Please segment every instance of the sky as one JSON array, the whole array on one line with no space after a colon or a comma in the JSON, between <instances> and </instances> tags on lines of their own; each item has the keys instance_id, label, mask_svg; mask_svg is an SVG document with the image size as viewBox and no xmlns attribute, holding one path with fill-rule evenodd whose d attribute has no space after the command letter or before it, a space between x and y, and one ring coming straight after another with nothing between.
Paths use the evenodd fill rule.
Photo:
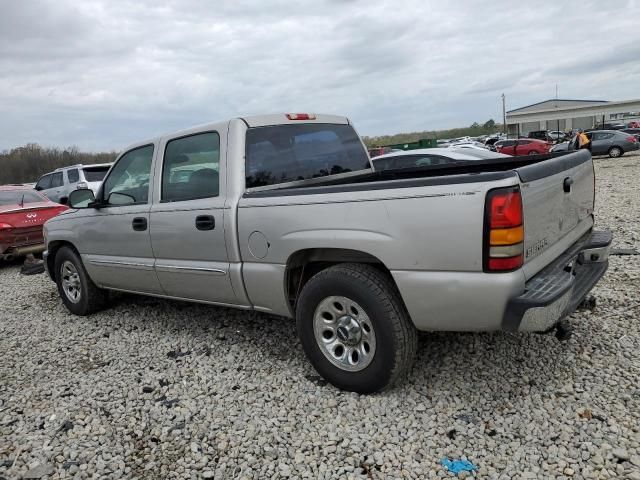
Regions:
<instances>
[{"instance_id":1,"label":"sky","mask_svg":"<svg viewBox=\"0 0 640 480\"><path fill-rule=\"evenodd\" d=\"M106 0L3 0L0 18L0 151L33 142L56 147L76 146L87 151L119 150L130 143L194 125L251 114L285 112L333 113L350 117L361 135L377 135L465 126L491 118L502 121L501 93L506 94L507 110L555 97L557 84L560 98L615 100L640 98L640 0L600 1L527 1L323 0L217 0L139 0L135 1Z\"/></svg>"}]
</instances>

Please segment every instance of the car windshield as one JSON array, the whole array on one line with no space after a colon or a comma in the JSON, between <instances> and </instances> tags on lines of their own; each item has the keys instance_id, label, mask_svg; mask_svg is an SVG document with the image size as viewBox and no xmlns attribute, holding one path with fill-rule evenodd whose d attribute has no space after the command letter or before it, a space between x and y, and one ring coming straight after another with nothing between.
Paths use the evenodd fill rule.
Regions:
<instances>
[{"instance_id":1,"label":"car windshield","mask_svg":"<svg viewBox=\"0 0 640 480\"><path fill-rule=\"evenodd\" d=\"M256 187L307 179L342 173L368 170L370 166L368 153L353 129L350 125L330 124L304 124L295 125L282 125L250 128L246 135L246 188Z\"/></svg>"},{"instance_id":2,"label":"car windshield","mask_svg":"<svg viewBox=\"0 0 640 480\"><path fill-rule=\"evenodd\" d=\"M110 167L111 166L97 166L95 167L87 167L83 168L84 175L87 182L99 182L103 180Z\"/></svg>"},{"instance_id":3,"label":"car windshield","mask_svg":"<svg viewBox=\"0 0 640 480\"><path fill-rule=\"evenodd\" d=\"M11 190L9 191L0 191L0 206L12 205L24 203L25 204L32 203L36 203L46 201L36 193L30 190Z\"/></svg>"}]
</instances>

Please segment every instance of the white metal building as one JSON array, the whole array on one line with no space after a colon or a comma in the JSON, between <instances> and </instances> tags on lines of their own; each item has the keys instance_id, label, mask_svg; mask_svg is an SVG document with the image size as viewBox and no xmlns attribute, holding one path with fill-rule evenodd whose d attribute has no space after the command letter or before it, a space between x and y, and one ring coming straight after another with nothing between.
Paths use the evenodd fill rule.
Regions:
<instances>
[{"instance_id":1,"label":"white metal building","mask_svg":"<svg viewBox=\"0 0 640 480\"><path fill-rule=\"evenodd\" d=\"M509 135L527 135L530 131L547 130L558 130L563 131L580 128L584 129L593 128L602 123L621 123L640 119L640 99L613 102L609 101L585 100L552 99L508 111L506 115L507 129Z\"/></svg>"}]
</instances>

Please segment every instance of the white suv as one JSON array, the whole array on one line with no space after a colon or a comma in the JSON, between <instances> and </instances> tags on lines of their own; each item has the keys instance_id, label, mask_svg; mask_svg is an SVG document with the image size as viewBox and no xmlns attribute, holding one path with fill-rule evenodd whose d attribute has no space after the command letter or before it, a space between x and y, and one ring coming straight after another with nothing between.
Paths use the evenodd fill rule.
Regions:
<instances>
[{"instance_id":1,"label":"white suv","mask_svg":"<svg viewBox=\"0 0 640 480\"><path fill-rule=\"evenodd\" d=\"M67 167L58 168L53 172L43 175L36 184L35 189L46 195L49 199L55 202L66 204L70 193L77 189L91 189L95 195L112 163L103 164L85 165L80 164Z\"/></svg>"}]
</instances>

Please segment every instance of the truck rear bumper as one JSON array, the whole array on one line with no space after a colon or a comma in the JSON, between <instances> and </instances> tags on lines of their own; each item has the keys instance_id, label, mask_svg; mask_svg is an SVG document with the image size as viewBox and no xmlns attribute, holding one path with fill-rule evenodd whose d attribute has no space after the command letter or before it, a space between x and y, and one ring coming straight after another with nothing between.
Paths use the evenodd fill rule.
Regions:
<instances>
[{"instance_id":1,"label":"truck rear bumper","mask_svg":"<svg viewBox=\"0 0 640 480\"><path fill-rule=\"evenodd\" d=\"M612 237L611 232L599 231L592 231L582 237L553 262L527 282L523 293L509 300L503 317L502 328L507 331L540 332L549 330L565 317L573 312L604 274L608 266L608 259Z\"/></svg>"}]
</instances>

